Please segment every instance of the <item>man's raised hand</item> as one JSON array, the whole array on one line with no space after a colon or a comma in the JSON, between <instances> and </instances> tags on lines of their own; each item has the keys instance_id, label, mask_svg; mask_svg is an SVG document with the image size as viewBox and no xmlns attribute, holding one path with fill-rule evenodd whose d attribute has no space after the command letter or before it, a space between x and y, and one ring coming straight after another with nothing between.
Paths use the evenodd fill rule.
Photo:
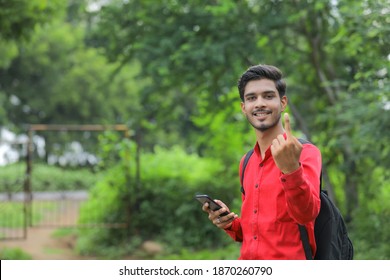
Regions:
<instances>
[{"instance_id":1,"label":"man's raised hand","mask_svg":"<svg viewBox=\"0 0 390 280\"><path fill-rule=\"evenodd\" d=\"M273 156L275 162L279 169L285 174L291 173L297 170L300 167L299 160L302 149L302 145L292 134L289 116L287 112L284 115L284 119L286 135L286 140L283 135L279 135L272 141L271 148L271 152Z\"/></svg>"}]
</instances>

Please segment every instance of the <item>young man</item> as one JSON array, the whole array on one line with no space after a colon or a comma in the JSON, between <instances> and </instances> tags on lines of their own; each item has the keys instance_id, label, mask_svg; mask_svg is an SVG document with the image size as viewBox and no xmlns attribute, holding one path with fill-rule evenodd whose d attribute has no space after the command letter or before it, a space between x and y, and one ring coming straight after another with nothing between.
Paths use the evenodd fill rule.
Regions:
<instances>
[{"instance_id":1,"label":"young man","mask_svg":"<svg viewBox=\"0 0 390 280\"><path fill-rule=\"evenodd\" d=\"M241 218L234 213L220 217L220 214L229 209L222 201L215 201L224 207L217 211L211 211L206 202L202 209L209 214L209 219L218 227L225 230L235 241L242 242L241 248L240 259L305 259L305 253L300 237L298 224L304 225L307 229L310 245L314 255L316 251L316 247L314 235L314 222L319 212L320 206L319 193L320 189L321 155L317 147L310 143L302 145L292 134L288 113L284 113L284 119L285 127L283 127L281 116L287 106L286 85L282 78L282 73L278 68L268 65L257 65L249 68L240 78L238 84L242 111L249 122L254 128L257 140L252 154L246 167L243 185L245 191L242 196ZM240 174L243 164L243 157L240 163Z\"/></svg>"}]
</instances>

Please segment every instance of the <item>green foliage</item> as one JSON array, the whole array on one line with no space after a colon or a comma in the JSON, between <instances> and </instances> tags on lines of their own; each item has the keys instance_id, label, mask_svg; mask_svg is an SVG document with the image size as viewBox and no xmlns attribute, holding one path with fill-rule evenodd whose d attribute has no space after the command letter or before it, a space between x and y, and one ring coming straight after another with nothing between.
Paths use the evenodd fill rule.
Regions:
<instances>
[{"instance_id":1,"label":"green foliage","mask_svg":"<svg viewBox=\"0 0 390 280\"><path fill-rule=\"evenodd\" d=\"M210 111L207 99L200 97L198 103L199 113L192 118L197 127L208 131L203 134L198 135L196 139L201 155L208 157L214 157L223 160L226 170L224 175L238 182L238 163L241 158L248 150L254 146L256 140L252 128L247 122L240 108L240 104L238 101L238 93L234 90L224 95L219 97L219 102L225 104L224 110L220 110Z\"/></svg>"},{"instance_id":2,"label":"green foliage","mask_svg":"<svg viewBox=\"0 0 390 280\"><path fill-rule=\"evenodd\" d=\"M23 191L24 176L25 170L26 168L24 163L15 163L10 165L2 166L0 168L1 172L0 173L0 192L14 192Z\"/></svg>"},{"instance_id":3,"label":"green foliage","mask_svg":"<svg viewBox=\"0 0 390 280\"><path fill-rule=\"evenodd\" d=\"M19 228L23 227L25 222L23 212L24 208L24 204L21 202L13 202L1 201L0 204L0 227L13 228Z\"/></svg>"},{"instance_id":4,"label":"green foliage","mask_svg":"<svg viewBox=\"0 0 390 280\"><path fill-rule=\"evenodd\" d=\"M52 166L42 165L36 165L33 172L32 181L32 187L34 191L37 190L87 190L91 188L99 179L99 174L93 174L90 170L86 169L80 169L76 171L64 170L60 168ZM54 178L61 178L61 180L54 180Z\"/></svg>"},{"instance_id":5,"label":"green foliage","mask_svg":"<svg viewBox=\"0 0 390 280\"><path fill-rule=\"evenodd\" d=\"M195 154L187 154L179 146L168 149L156 147L154 154L144 154L141 159L142 172L141 176L142 180L139 188L135 188L134 182L128 185L121 165L110 170L106 177L97 184L95 188L91 190L91 200L81 209L80 223L89 223L88 212L92 212L94 208L104 209L96 220L101 223L108 222L130 222L128 226L127 239L129 243L139 245L139 240L157 240L168 246L173 251L177 251L183 248L219 248L226 244L229 238L209 222L206 214L201 209L201 205L193 198L197 192L206 193L230 203L233 198L230 189L238 187L234 183L225 181L222 171L223 167L218 159L201 158ZM78 244L79 252L88 254L100 252L105 248L122 244L123 240L121 234L114 230L102 228L90 231L81 232ZM127 246L128 250L135 249L134 246Z\"/></svg>"},{"instance_id":6,"label":"green foliage","mask_svg":"<svg viewBox=\"0 0 390 280\"><path fill-rule=\"evenodd\" d=\"M0 68L5 68L9 67L10 64L13 59L18 55L18 51L17 46L14 42L9 42L5 41L0 43Z\"/></svg>"},{"instance_id":7,"label":"green foliage","mask_svg":"<svg viewBox=\"0 0 390 280\"><path fill-rule=\"evenodd\" d=\"M138 91L146 83L139 77L136 81L134 77L139 73L139 65L135 62L130 65L122 66L117 63L108 63L106 58L97 49L83 47L83 40L84 32L82 28L57 21L49 25L38 28L29 41L18 46L24 50L8 64L11 65L6 69L0 70L0 82L2 91L8 98L4 101L0 100L5 107L7 120L17 126L14 130L21 130L26 123L71 124L93 124L97 123L114 124L118 122L127 123L130 116L138 116L140 109ZM50 134L46 137L47 143L55 142L57 135ZM131 102L121 102L124 100L131 100Z\"/></svg>"},{"instance_id":8,"label":"green foliage","mask_svg":"<svg viewBox=\"0 0 390 280\"><path fill-rule=\"evenodd\" d=\"M35 163L33 167L31 182L32 186L32 191L47 191L70 190L89 190L100 178L101 173L97 174L92 173L91 171L87 169L69 170L44 164L39 164ZM25 165L24 163L16 163L10 165L2 166L0 176L0 192L23 192Z\"/></svg>"},{"instance_id":9,"label":"green foliage","mask_svg":"<svg viewBox=\"0 0 390 280\"><path fill-rule=\"evenodd\" d=\"M27 217L24 213L25 207L29 206L23 202L17 201L0 201L0 227L11 228L23 228L26 224L30 224L30 222L26 221ZM34 201L32 208L32 219L31 223L35 225L39 223L45 216L48 212L52 212L54 210L58 207L58 203L50 201Z\"/></svg>"},{"instance_id":10,"label":"green foliage","mask_svg":"<svg viewBox=\"0 0 390 280\"><path fill-rule=\"evenodd\" d=\"M389 244L390 240L390 227L389 223L390 215L390 207L382 205L378 203L377 207L380 208L380 214L374 211L369 212L365 209L357 210L355 216L355 220L359 220L359 223L355 222L353 226L351 238L354 243L356 254L354 259L373 260L388 260L390 255L390 248Z\"/></svg>"},{"instance_id":11,"label":"green foliage","mask_svg":"<svg viewBox=\"0 0 390 280\"><path fill-rule=\"evenodd\" d=\"M227 195L233 184L227 183L222 177L223 167L218 159L201 158L194 154L188 155L178 147L167 150L156 147L155 154L143 155L142 184L137 200L138 204L137 221L133 221L144 237L151 239L158 238L164 242L178 248L182 246L198 247L202 244L212 247L219 238L213 234L216 230L209 222L205 213L201 211L199 203L192 198L196 192L208 193L212 196L220 198L228 203L233 199Z\"/></svg>"},{"instance_id":12,"label":"green foliage","mask_svg":"<svg viewBox=\"0 0 390 280\"><path fill-rule=\"evenodd\" d=\"M33 32L36 25L43 24L51 21L55 17L60 16L65 3L67 2L58 0L45 1L37 0L20 0L14 1L0 0L0 36L4 39L23 39L28 37Z\"/></svg>"},{"instance_id":13,"label":"green foliage","mask_svg":"<svg viewBox=\"0 0 390 280\"><path fill-rule=\"evenodd\" d=\"M388 202L390 198L390 171L386 168L378 167L376 162L371 162L370 172L373 176L370 180L361 182L367 187L361 191L359 200L362 203L355 210L353 223L348 225L352 240L355 246L356 259L375 260L381 259L386 260L390 258L390 210L390 206Z\"/></svg>"},{"instance_id":14,"label":"green foliage","mask_svg":"<svg viewBox=\"0 0 390 280\"><path fill-rule=\"evenodd\" d=\"M32 260L32 256L27 253L23 251L19 248L3 248L1 249L0 250L0 259L3 260Z\"/></svg>"}]
</instances>

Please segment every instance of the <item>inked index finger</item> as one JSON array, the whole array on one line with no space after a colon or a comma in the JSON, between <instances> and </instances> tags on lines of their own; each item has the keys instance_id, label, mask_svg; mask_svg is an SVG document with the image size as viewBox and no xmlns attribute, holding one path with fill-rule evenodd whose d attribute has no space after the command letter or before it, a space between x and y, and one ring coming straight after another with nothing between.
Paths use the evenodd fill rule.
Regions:
<instances>
[{"instance_id":1,"label":"inked index finger","mask_svg":"<svg viewBox=\"0 0 390 280\"><path fill-rule=\"evenodd\" d=\"M292 135L291 127L290 122L290 121L288 113L285 113L284 116L285 130L287 135L287 139L291 139Z\"/></svg>"}]
</instances>

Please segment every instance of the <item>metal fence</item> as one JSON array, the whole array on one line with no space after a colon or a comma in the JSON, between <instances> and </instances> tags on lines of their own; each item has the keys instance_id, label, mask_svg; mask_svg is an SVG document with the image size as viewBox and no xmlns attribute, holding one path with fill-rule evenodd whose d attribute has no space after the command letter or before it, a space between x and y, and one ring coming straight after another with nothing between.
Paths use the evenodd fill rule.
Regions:
<instances>
[{"instance_id":1,"label":"metal fence","mask_svg":"<svg viewBox=\"0 0 390 280\"><path fill-rule=\"evenodd\" d=\"M103 224L99 223L97 218L103 214L98 212L92 213L88 212L88 223L79 224L78 220L79 212L84 203L88 200L88 191L68 191L46 192L34 192L31 185L32 167L33 162L32 158L33 146L32 138L35 131L97 131L114 130L124 132L124 137L130 137L130 130L124 125L30 125L28 131L28 138L27 143L23 143L26 148L26 167L23 182L18 182L18 184L23 184L23 188L16 188L23 192L8 192L0 193L0 210L1 214L0 227L0 240L17 239L26 239L28 234L28 227L72 227L95 228L99 227L120 228L125 229L128 224L120 223L115 223ZM137 163L137 175L140 170ZM104 211L104 209L96 209L96 211Z\"/></svg>"},{"instance_id":2,"label":"metal fence","mask_svg":"<svg viewBox=\"0 0 390 280\"><path fill-rule=\"evenodd\" d=\"M6 213L0 222L0 240L26 239L28 235L28 228L35 227L76 228L108 228L127 229L127 223L100 223L98 217L102 216L103 208L94 208L94 211L89 211L86 213L88 222L81 223L78 221L80 209L88 199L88 193L85 191L64 191L62 192L36 192L32 193L32 200L26 199L26 193L20 193L11 194L7 193L0 193L0 211Z\"/></svg>"}]
</instances>

